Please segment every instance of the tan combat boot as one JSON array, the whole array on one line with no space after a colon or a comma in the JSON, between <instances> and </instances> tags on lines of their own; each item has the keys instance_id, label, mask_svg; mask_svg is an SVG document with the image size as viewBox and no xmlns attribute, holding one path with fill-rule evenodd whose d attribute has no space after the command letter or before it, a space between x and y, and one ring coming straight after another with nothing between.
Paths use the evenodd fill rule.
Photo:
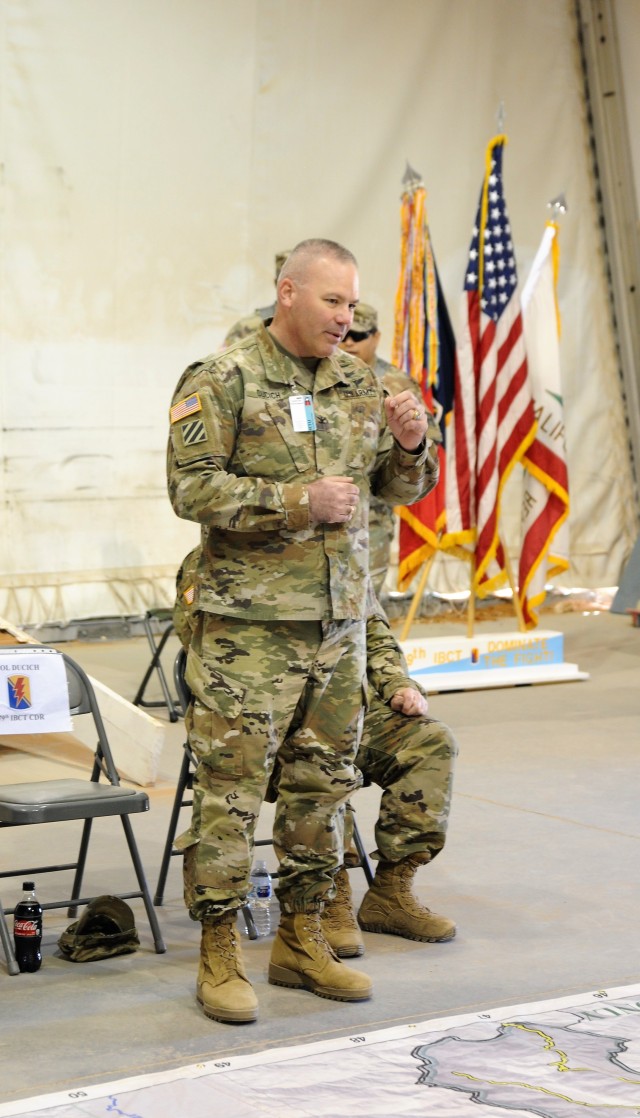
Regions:
<instances>
[{"instance_id":1,"label":"tan combat boot","mask_svg":"<svg viewBox=\"0 0 640 1118\"><path fill-rule=\"evenodd\" d=\"M364 945L353 907L351 889L348 872L343 866L335 876L336 895L331 901L327 901L321 916L321 928L327 942L336 955L340 958L361 956L364 952Z\"/></svg>"},{"instance_id":2,"label":"tan combat boot","mask_svg":"<svg viewBox=\"0 0 640 1118\"><path fill-rule=\"evenodd\" d=\"M227 1023L243 1023L255 1021L257 1017L257 999L246 974L241 956L235 925L235 912L214 923L202 924L201 952L197 984L197 999L207 1017Z\"/></svg>"},{"instance_id":3,"label":"tan combat boot","mask_svg":"<svg viewBox=\"0 0 640 1118\"><path fill-rule=\"evenodd\" d=\"M282 914L272 949L267 980L272 984L294 988L304 988L321 997L345 1001L357 1001L369 999L373 990L370 979L360 972L352 970L338 960L324 938L321 928L319 912Z\"/></svg>"},{"instance_id":4,"label":"tan combat boot","mask_svg":"<svg viewBox=\"0 0 640 1118\"><path fill-rule=\"evenodd\" d=\"M454 922L433 912L419 902L412 892L412 882L416 871L425 861L420 855L408 857L397 863L383 861L379 862L372 885L365 895L358 913L358 922L361 928L367 931L398 935L408 939L427 942L439 942L452 939L455 935L456 927Z\"/></svg>"}]
</instances>

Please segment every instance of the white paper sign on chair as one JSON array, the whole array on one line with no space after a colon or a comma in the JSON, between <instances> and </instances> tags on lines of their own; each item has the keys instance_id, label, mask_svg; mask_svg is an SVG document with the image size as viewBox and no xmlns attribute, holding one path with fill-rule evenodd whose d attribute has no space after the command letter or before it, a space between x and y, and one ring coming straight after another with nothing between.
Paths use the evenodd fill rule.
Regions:
<instances>
[{"instance_id":1,"label":"white paper sign on chair","mask_svg":"<svg viewBox=\"0 0 640 1118\"><path fill-rule=\"evenodd\" d=\"M72 731L67 676L63 656L54 649L25 647L24 650L5 652L0 649L0 735Z\"/></svg>"}]
</instances>

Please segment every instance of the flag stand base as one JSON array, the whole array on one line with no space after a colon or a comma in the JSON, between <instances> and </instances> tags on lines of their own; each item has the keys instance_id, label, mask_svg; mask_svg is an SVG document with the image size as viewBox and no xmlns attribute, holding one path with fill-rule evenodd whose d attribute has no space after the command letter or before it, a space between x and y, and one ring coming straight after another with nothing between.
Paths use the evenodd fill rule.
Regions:
<instances>
[{"instance_id":1,"label":"flag stand base","mask_svg":"<svg viewBox=\"0 0 640 1118\"><path fill-rule=\"evenodd\" d=\"M472 637L433 637L425 639L411 639L400 642L409 666L409 675L430 693L512 686L540 683L579 681L589 679L588 673L581 672L576 664L564 662L564 635L551 629L525 633L518 631L486 633Z\"/></svg>"}]
</instances>

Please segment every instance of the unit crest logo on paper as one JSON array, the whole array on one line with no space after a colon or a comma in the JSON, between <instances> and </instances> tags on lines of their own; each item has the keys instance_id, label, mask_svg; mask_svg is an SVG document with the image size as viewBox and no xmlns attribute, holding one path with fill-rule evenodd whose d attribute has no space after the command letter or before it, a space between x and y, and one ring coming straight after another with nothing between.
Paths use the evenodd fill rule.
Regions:
<instances>
[{"instance_id":1,"label":"unit crest logo on paper","mask_svg":"<svg viewBox=\"0 0 640 1118\"><path fill-rule=\"evenodd\" d=\"M31 708L31 691L30 680L28 676L20 675L16 675L8 677L9 708L18 710Z\"/></svg>"}]
</instances>

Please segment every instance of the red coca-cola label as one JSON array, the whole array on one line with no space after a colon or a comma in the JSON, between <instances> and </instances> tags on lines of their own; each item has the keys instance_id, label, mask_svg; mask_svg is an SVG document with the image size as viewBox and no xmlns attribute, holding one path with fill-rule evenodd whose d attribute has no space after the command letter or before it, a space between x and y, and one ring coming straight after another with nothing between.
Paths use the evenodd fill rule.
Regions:
<instances>
[{"instance_id":1,"label":"red coca-cola label","mask_svg":"<svg viewBox=\"0 0 640 1118\"><path fill-rule=\"evenodd\" d=\"M14 923L14 934L25 937L36 937L39 933L39 928L35 921L26 919L16 919Z\"/></svg>"}]
</instances>

